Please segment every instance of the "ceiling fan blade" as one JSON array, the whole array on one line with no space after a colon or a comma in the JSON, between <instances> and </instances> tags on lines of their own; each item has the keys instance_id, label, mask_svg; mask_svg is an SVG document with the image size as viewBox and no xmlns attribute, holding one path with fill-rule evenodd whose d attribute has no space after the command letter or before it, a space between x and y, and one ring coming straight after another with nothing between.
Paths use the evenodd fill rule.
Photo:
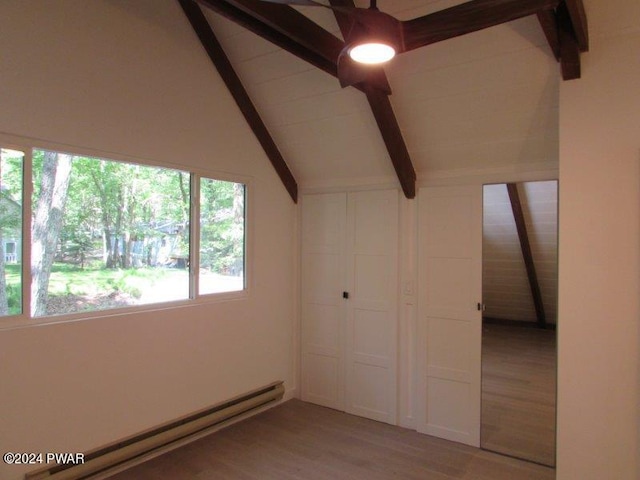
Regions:
<instances>
[{"instance_id":1,"label":"ceiling fan blade","mask_svg":"<svg viewBox=\"0 0 640 480\"><path fill-rule=\"evenodd\" d=\"M560 0L473 0L421 17L401 22L401 27L404 40L404 51L408 51L437 42L483 29L537 13L538 11L553 9L558 6Z\"/></svg>"}]
</instances>

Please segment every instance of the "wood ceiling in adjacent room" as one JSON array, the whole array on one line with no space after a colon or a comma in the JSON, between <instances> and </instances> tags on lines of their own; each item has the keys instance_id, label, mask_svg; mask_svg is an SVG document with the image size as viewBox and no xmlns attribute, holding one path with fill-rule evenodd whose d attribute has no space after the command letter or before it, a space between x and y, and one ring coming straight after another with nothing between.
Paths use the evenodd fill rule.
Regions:
<instances>
[{"instance_id":1,"label":"wood ceiling in adjacent room","mask_svg":"<svg viewBox=\"0 0 640 480\"><path fill-rule=\"evenodd\" d=\"M318 186L365 177L372 182L395 175L408 199L415 195L416 172L501 165L507 162L553 162L557 143L557 95L553 86L557 76L549 66L558 60L564 80L580 77L580 53L588 49L587 23L582 0L474 0L467 2L440 0L380 0L377 7L401 21L405 52L352 88L339 89L337 60L344 47L343 33L348 27L349 17L325 8L287 6L259 0L197 0L243 82L295 178L304 185ZM334 6L353 6L352 0L330 0ZM357 2L358 7L367 7L369 2ZM241 27L230 27L229 21Z\"/></svg>"}]
</instances>

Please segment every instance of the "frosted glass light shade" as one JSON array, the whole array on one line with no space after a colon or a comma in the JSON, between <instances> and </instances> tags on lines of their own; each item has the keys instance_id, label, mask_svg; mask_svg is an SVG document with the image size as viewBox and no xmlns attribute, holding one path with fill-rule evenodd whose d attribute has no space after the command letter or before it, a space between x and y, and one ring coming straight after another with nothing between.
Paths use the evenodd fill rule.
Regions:
<instances>
[{"instance_id":1,"label":"frosted glass light shade","mask_svg":"<svg viewBox=\"0 0 640 480\"><path fill-rule=\"evenodd\" d=\"M349 56L355 61L359 63L370 64L379 64L384 63L390 60L395 56L396 52L394 48L386 44L380 43L365 43L352 47L349 51Z\"/></svg>"}]
</instances>

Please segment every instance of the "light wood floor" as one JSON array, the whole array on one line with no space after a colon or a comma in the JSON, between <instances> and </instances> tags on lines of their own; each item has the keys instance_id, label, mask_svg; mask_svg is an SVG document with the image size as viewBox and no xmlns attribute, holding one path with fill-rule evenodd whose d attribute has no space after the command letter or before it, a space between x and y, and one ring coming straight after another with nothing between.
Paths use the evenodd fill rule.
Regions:
<instances>
[{"instance_id":1,"label":"light wood floor","mask_svg":"<svg viewBox=\"0 0 640 480\"><path fill-rule=\"evenodd\" d=\"M483 327L482 362L482 415L481 444L483 448L548 465L555 465L556 378L556 331L486 324Z\"/></svg>"},{"instance_id":2,"label":"light wood floor","mask_svg":"<svg viewBox=\"0 0 640 480\"><path fill-rule=\"evenodd\" d=\"M345 479L354 480L412 479L419 480L552 480L556 477L553 469L420 434L414 431L384 424L295 400L291 400L279 406L169 453L114 476L110 480L268 480L272 479L337 480Z\"/></svg>"}]
</instances>

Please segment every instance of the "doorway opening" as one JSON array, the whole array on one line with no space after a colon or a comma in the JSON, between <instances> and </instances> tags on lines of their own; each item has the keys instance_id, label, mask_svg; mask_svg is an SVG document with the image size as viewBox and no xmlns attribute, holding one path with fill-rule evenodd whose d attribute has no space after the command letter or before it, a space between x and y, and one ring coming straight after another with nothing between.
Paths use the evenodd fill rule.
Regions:
<instances>
[{"instance_id":1,"label":"doorway opening","mask_svg":"<svg viewBox=\"0 0 640 480\"><path fill-rule=\"evenodd\" d=\"M549 181L485 185L483 189L483 289L481 445L483 449L555 467L556 418L556 369L557 281L558 181Z\"/></svg>"}]
</instances>

